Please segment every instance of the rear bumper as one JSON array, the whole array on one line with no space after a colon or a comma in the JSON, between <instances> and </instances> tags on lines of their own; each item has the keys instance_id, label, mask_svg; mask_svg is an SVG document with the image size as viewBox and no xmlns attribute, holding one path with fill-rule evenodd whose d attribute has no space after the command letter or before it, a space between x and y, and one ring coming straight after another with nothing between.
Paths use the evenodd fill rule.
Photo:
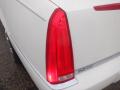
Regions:
<instances>
[{"instance_id":1,"label":"rear bumper","mask_svg":"<svg viewBox=\"0 0 120 90\"><path fill-rule=\"evenodd\" d=\"M116 56L118 57L113 58L107 62L106 62L91 69L81 73L77 75L76 74L76 78L78 82L79 83L75 85L65 89L63 90L100 90L104 88L112 83L117 82L119 79L120 81L120 56Z\"/></svg>"},{"instance_id":2,"label":"rear bumper","mask_svg":"<svg viewBox=\"0 0 120 90\"><path fill-rule=\"evenodd\" d=\"M12 38L11 40L12 42L16 51L17 51L19 55L21 60L29 73L32 78L38 87L39 88L43 90L59 90L57 89L66 90L98 90L102 89L107 86L114 82L118 81L119 79L120 81L120 55L106 62L102 63L102 64L88 70L76 75L76 80L75 80L61 84L62 85L52 85L46 82L41 76L41 75L38 74L34 67L33 68L31 64L30 66L30 62L29 64L26 59L19 50L16 46L17 45L13 42ZM63 89L64 88L66 89Z\"/></svg>"}]
</instances>

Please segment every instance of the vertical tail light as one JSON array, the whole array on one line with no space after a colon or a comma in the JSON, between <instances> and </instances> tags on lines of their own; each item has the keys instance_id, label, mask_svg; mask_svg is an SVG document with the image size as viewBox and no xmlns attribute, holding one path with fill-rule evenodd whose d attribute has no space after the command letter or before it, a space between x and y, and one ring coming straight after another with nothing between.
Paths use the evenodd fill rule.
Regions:
<instances>
[{"instance_id":1,"label":"vertical tail light","mask_svg":"<svg viewBox=\"0 0 120 90\"><path fill-rule=\"evenodd\" d=\"M74 78L74 68L73 55L71 39L70 34L68 22L66 13L61 9L59 8L57 8L53 13L51 17L49 22L47 34L46 51L46 74L48 82L50 82L52 84L57 84L65 82L70 80Z\"/></svg>"}]
</instances>

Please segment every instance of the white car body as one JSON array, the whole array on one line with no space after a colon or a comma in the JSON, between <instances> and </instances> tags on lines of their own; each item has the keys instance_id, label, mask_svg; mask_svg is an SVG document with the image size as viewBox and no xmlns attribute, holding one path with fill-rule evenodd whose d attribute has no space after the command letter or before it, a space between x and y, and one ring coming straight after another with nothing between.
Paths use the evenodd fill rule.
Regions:
<instances>
[{"instance_id":1,"label":"white car body","mask_svg":"<svg viewBox=\"0 0 120 90\"><path fill-rule=\"evenodd\" d=\"M88 0L90 1L82 0L0 0L0 18L5 28L5 30L9 37L11 42L22 62L33 80L39 89L44 90L56 90L60 89L63 90L99 90L104 88L114 82L120 80L120 24L120 0ZM74 54L75 79L71 80L64 83L54 85L49 83L46 79L46 68L45 55L47 30L49 21L50 18L55 9L60 7L66 12L70 28L72 42ZM104 5L115 4L113 3L118 3L119 9L117 10L110 10L98 11L94 9L95 6Z\"/></svg>"}]
</instances>

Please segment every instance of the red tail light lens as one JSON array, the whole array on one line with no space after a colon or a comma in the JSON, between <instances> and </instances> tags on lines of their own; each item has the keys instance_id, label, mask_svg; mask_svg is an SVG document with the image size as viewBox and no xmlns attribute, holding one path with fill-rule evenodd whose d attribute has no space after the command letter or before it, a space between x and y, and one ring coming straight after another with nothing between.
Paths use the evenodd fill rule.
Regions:
<instances>
[{"instance_id":1,"label":"red tail light lens","mask_svg":"<svg viewBox=\"0 0 120 90\"><path fill-rule=\"evenodd\" d=\"M55 10L51 17L49 22L47 35L46 50L46 71L48 83L49 81L52 84L56 84L65 82L74 78L74 69L73 54L71 40L69 28L67 17L66 13L61 9L59 8Z\"/></svg>"}]
</instances>

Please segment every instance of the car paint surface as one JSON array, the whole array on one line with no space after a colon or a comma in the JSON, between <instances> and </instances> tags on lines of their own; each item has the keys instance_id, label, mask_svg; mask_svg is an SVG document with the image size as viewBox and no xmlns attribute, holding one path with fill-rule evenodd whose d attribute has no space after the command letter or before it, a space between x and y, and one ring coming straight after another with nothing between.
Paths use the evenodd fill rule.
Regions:
<instances>
[{"instance_id":1,"label":"car paint surface","mask_svg":"<svg viewBox=\"0 0 120 90\"><path fill-rule=\"evenodd\" d=\"M90 89L87 87L93 87L88 85L84 86L84 82L88 83L88 79L92 81L90 78L90 73L94 72L95 73L101 68L107 68L106 70L111 74L109 74L105 73L103 69L102 73L98 75L107 75L101 80L105 80L109 82L108 84L107 82L103 85L98 78L95 83L94 80L92 85L96 87L97 87L96 83L100 84L102 88L106 86L115 80L113 80L109 81L108 77L112 77L112 75L116 77L119 73L120 70L118 69L119 63L119 58L118 58L112 62L116 64L112 65L109 61L109 64L106 63L102 66L98 67L96 66L97 70L93 69L90 70L92 71L84 72L87 74L82 75L81 73L77 73L75 79L68 82L56 85L52 85L46 81L46 65L45 58L46 40L47 30L49 19L51 15L54 11L55 9L60 7L61 8L66 12L68 18L70 29L72 40L74 55L75 68L76 72L81 68L92 64L119 53L120 51L120 40L119 42L120 34L120 10L102 11L100 12L95 10L94 7L95 6L113 3L120 3L120 0L104 0L100 1L96 0L92 1L79 0L75 1L71 0L37 0L36 1L30 0L1 0L0 3L0 17L8 35L13 45L21 60L37 86L43 90L59 89L72 90L72 88L76 89L81 88L81 90L88 89ZM107 67L107 65L111 67L111 69L114 65L118 65L115 68L117 73L111 72L110 73ZM82 78L85 78L88 74L89 76L87 80L84 81ZM79 86L81 81L83 88Z\"/></svg>"}]
</instances>

